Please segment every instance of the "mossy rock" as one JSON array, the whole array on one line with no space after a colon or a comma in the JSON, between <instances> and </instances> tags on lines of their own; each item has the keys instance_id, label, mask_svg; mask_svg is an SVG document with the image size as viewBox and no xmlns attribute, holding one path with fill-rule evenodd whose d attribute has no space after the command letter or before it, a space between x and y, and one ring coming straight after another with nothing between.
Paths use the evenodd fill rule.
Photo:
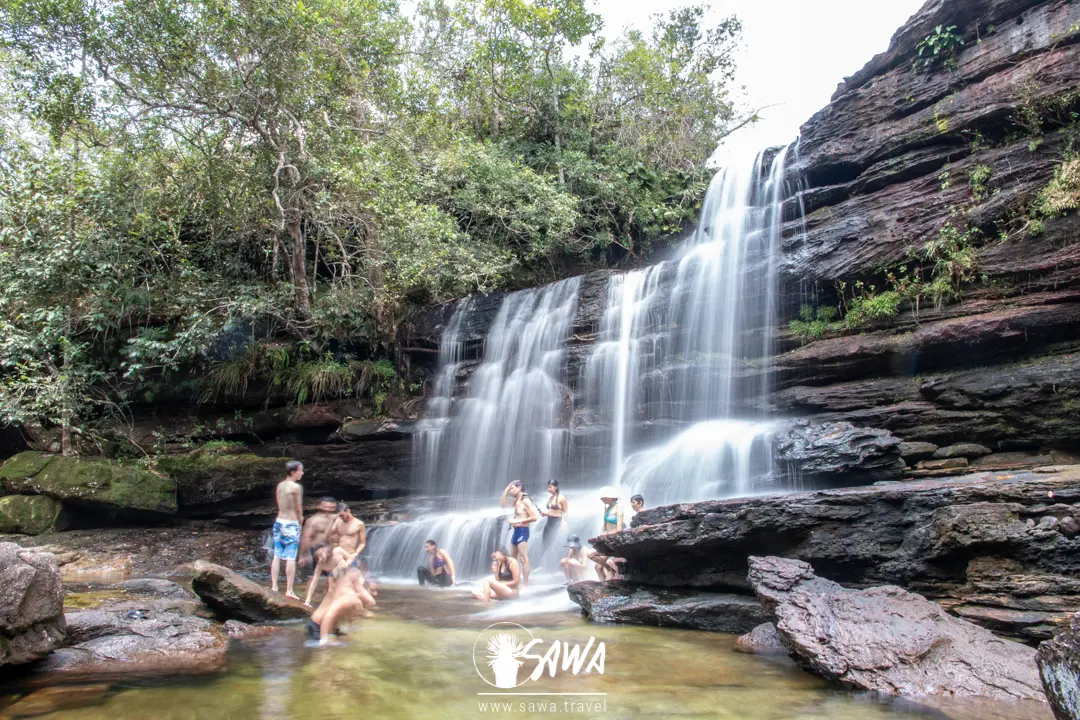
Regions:
<instances>
[{"instance_id":1,"label":"mossy rock","mask_svg":"<svg viewBox=\"0 0 1080 720\"><path fill-rule=\"evenodd\" d=\"M0 532L36 535L63 530L67 527L70 519L61 502L53 498L43 495L28 496L22 495L12 495L0 498Z\"/></svg>"},{"instance_id":2,"label":"mossy rock","mask_svg":"<svg viewBox=\"0 0 1080 720\"><path fill-rule=\"evenodd\" d=\"M65 501L119 511L165 513L174 513L177 509L175 483L168 477L135 464L109 460L66 457L31 451L14 456L0 467L0 483L7 492L22 494L41 494Z\"/></svg>"},{"instance_id":3,"label":"mossy rock","mask_svg":"<svg viewBox=\"0 0 1080 720\"><path fill-rule=\"evenodd\" d=\"M161 457L156 461L156 467L176 482L179 503L181 507L201 506L251 496L270 496L277 482L284 478L285 458L266 458L249 453L231 454L203 451L196 451L191 453Z\"/></svg>"}]
</instances>

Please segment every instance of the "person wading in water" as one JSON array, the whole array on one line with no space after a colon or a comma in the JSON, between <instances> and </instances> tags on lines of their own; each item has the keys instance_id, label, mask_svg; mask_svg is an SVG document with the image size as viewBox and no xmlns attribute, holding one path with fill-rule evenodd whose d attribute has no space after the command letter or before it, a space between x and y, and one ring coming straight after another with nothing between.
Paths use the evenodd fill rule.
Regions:
<instances>
[{"instance_id":1,"label":"person wading in water","mask_svg":"<svg viewBox=\"0 0 1080 720\"><path fill-rule=\"evenodd\" d=\"M514 510L514 515L510 523L512 530L510 557L514 558L520 561L522 576L521 589L527 588L530 569L528 551L528 543L530 535L530 525L539 519L538 511L535 505L525 492L521 480L515 480L508 485L501 496L500 505L506 507L508 500L513 500Z\"/></svg>"},{"instance_id":2,"label":"person wading in water","mask_svg":"<svg viewBox=\"0 0 1080 720\"><path fill-rule=\"evenodd\" d=\"M299 545L298 564L302 569L313 563L313 549L319 545L332 544L328 538L328 532L336 520L337 502L333 497L322 497L319 502L316 513L307 519L304 523Z\"/></svg>"},{"instance_id":3,"label":"person wading in water","mask_svg":"<svg viewBox=\"0 0 1080 720\"><path fill-rule=\"evenodd\" d=\"M568 499L560 493L558 480L552 479L546 484L549 495L544 510L539 511L546 519L542 533L542 544L545 555L555 543L557 535L567 529Z\"/></svg>"},{"instance_id":4,"label":"person wading in water","mask_svg":"<svg viewBox=\"0 0 1080 720\"><path fill-rule=\"evenodd\" d=\"M351 564L335 569L332 576L333 584L311 617L309 628L310 633L316 625L319 630L319 646L331 644L330 634L336 633L339 625L358 615L371 616L370 608L375 607L376 601L365 587L365 577L358 567Z\"/></svg>"},{"instance_id":5,"label":"person wading in water","mask_svg":"<svg viewBox=\"0 0 1080 720\"><path fill-rule=\"evenodd\" d=\"M345 503L337 503L337 518L328 532L329 536L337 538L338 545L348 553L350 562L354 562L366 546L366 527L364 523L353 515Z\"/></svg>"},{"instance_id":6,"label":"person wading in water","mask_svg":"<svg viewBox=\"0 0 1080 720\"><path fill-rule=\"evenodd\" d=\"M286 561L286 596L299 600L294 591L294 585L296 570L296 562L301 532L303 492L300 482L303 475L303 465L297 461L289 461L285 467L287 477L276 486L275 496L278 512L273 528L274 555L271 564L271 589L277 593L281 559Z\"/></svg>"},{"instance_id":7,"label":"person wading in water","mask_svg":"<svg viewBox=\"0 0 1080 720\"><path fill-rule=\"evenodd\" d=\"M624 528L622 508L618 504L618 493L608 485L601 490L601 500L604 506L603 527L602 534L608 534L620 531ZM591 550L588 556L595 564L598 577L602 580L612 579L617 575L617 571L612 562L612 558L601 554L595 550Z\"/></svg>"},{"instance_id":8,"label":"person wading in water","mask_svg":"<svg viewBox=\"0 0 1080 720\"><path fill-rule=\"evenodd\" d=\"M438 548L434 540L429 539L425 543L424 548L429 557L428 567L417 567L418 582L422 586L427 583L441 587L448 587L455 584L455 569L453 561L449 554L444 549Z\"/></svg>"},{"instance_id":9,"label":"person wading in water","mask_svg":"<svg viewBox=\"0 0 1080 720\"><path fill-rule=\"evenodd\" d=\"M339 546L332 546L323 544L315 547L313 552L316 562L312 578L309 582L304 604L310 607L320 579L324 574L328 579L327 595L332 592L333 580L333 571L340 567L348 565L347 552Z\"/></svg>"},{"instance_id":10,"label":"person wading in water","mask_svg":"<svg viewBox=\"0 0 1080 720\"><path fill-rule=\"evenodd\" d=\"M484 601L513 599L519 596L519 586L521 582L521 565L516 559L508 555L505 548L501 547L491 553L493 578L484 580L481 588L472 591L473 596L479 600Z\"/></svg>"}]
</instances>

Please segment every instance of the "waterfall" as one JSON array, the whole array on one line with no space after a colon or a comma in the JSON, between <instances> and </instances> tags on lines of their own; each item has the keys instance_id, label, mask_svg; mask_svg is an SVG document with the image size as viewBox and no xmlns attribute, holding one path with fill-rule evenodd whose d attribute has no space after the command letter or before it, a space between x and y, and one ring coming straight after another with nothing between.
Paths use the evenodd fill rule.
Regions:
<instances>
[{"instance_id":1,"label":"waterfall","mask_svg":"<svg viewBox=\"0 0 1080 720\"><path fill-rule=\"evenodd\" d=\"M463 354L461 326L473 308L469 300L460 302L441 339L433 392L414 444L422 486L432 489L428 507L440 507L411 522L376 529L371 539L372 568L396 576L411 575L426 559L421 546L430 537L454 556L462 579L487 573L489 551L509 538L508 510L495 507L506 483L520 478L541 508L547 479L558 478L570 503L569 530L587 539L602 530L598 484L617 486L624 506L633 493L645 495L647 506L742 495L780 487L772 467L771 425L754 412L754 400L768 391L770 343L776 300L776 265L785 188L786 149L773 156L763 153L717 172L707 191L697 228L676 259L611 277L596 342L578 374L579 398L567 387L565 345L577 311L580 278L506 295L488 331L482 360L467 381L467 392L455 399ZM545 550L538 541L546 519L535 525L530 550L533 568L557 569L552 558L563 555L562 539ZM601 452L572 464L572 445L588 437Z\"/></svg>"}]
</instances>

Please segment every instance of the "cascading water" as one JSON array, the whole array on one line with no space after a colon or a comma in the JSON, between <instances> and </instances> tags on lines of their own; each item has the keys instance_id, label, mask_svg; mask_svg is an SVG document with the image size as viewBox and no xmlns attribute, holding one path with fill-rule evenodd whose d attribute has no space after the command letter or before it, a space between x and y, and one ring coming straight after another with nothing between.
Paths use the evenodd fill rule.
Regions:
<instances>
[{"instance_id":1,"label":"cascading water","mask_svg":"<svg viewBox=\"0 0 1080 720\"><path fill-rule=\"evenodd\" d=\"M587 364L585 396L611 428L611 461L607 471L612 485L624 485L623 495L642 493L650 505L749 494L756 478L771 478L770 425L755 420L739 406L767 391L770 336L775 300L775 265L784 196L784 162L787 150L782 150L766 169L766 156L760 152L751 163L730 165L713 178L703 206L699 227L677 263L665 263L613 279L599 341ZM644 447L651 437L681 430L669 443L627 455L626 447ZM671 287L669 297L661 297L663 287Z\"/></svg>"},{"instance_id":2,"label":"cascading water","mask_svg":"<svg viewBox=\"0 0 1080 720\"><path fill-rule=\"evenodd\" d=\"M488 332L483 362L470 377L468 396L454 401L453 391L462 353L459 334L466 302L456 311L440 341L440 363L428 419L422 422L414 452L428 487L450 491L443 503L443 512L417 521L381 529L372 535L371 565L376 569L395 575L407 574L424 562L423 542L431 537L450 550L464 578L487 569L487 554L509 530L495 504L507 482L520 478L529 489L540 489L549 478L565 476L566 443L572 402L565 381L565 343L576 310L580 278L573 278L534 290L511 293L504 300Z\"/></svg>"},{"instance_id":3,"label":"cascading water","mask_svg":"<svg viewBox=\"0 0 1080 720\"><path fill-rule=\"evenodd\" d=\"M507 511L494 506L507 482L520 478L542 508L544 484L557 477L570 501L569 530L588 538L602 529L596 484L619 485L623 504L634 493L644 494L649 505L742 495L756 491L773 478L769 438L772 427L751 412L752 400L767 391L770 332L775 304L775 267L784 191L785 149L772 158L761 152L752 161L727 167L713 178L703 205L699 227L677 260L612 277L597 341L579 376L581 409L567 386L565 344L578 304L578 278L506 296L488 332L483 360L468 380L468 396L453 398L463 352L459 329L472 307L463 300L443 334L434 391L414 445L419 473L434 495L449 492L442 512L372 533L371 566L389 575L404 576L425 562L422 543L430 537L452 553L462 579L487 573L489 550L508 539ZM587 425L604 433L600 463L569 463L572 417L588 417ZM539 521L529 550L535 568L545 564L538 531L547 521ZM547 552L550 557L564 552L561 541Z\"/></svg>"}]
</instances>

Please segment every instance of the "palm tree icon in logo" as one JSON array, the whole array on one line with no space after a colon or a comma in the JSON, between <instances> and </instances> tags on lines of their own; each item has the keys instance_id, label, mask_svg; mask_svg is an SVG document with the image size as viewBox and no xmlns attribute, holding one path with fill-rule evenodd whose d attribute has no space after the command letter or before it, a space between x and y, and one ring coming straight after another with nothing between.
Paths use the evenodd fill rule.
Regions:
<instances>
[{"instance_id":1,"label":"palm tree icon in logo","mask_svg":"<svg viewBox=\"0 0 1080 720\"><path fill-rule=\"evenodd\" d=\"M521 657L524 652L524 644L515 638L511 632L500 632L489 639L487 645L488 664L493 670L495 677L495 686L504 689L516 688L518 671L523 662Z\"/></svg>"}]
</instances>

